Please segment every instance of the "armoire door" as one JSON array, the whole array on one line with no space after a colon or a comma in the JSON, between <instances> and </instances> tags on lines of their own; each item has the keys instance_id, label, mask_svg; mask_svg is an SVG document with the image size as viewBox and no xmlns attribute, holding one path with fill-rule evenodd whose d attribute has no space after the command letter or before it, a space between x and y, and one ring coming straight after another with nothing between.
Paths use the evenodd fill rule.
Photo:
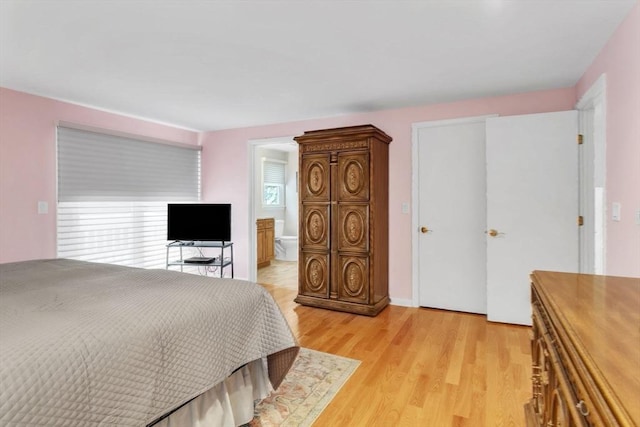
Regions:
<instances>
[{"instance_id":1,"label":"armoire door","mask_svg":"<svg viewBox=\"0 0 640 427\"><path fill-rule=\"evenodd\" d=\"M302 250L299 257L299 277L300 287L299 292L303 295L325 298L329 296L330 273L331 261L330 256L331 210L331 179L330 158L328 154L310 154L302 156L299 172L305 176L301 181L303 184L300 190L301 203L300 220L301 225L299 237Z\"/></svg>"},{"instance_id":2,"label":"armoire door","mask_svg":"<svg viewBox=\"0 0 640 427\"><path fill-rule=\"evenodd\" d=\"M357 152L337 153L336 217L334 222L336 239L335 246L338 268L336 276L337 286L336 285L338 300L356 303L368 304L370 299L369 246L370 234L369 199L370 195L369 162L369 152Z\"/></svg>"}]
</instances>

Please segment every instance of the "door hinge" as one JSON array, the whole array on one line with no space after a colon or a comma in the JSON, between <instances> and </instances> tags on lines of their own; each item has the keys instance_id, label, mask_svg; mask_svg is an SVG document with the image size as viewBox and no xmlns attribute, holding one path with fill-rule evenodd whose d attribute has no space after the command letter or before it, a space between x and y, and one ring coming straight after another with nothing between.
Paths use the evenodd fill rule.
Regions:
<instances>
[{"instance_id":1,"label":"door hinge","mask_svg":"<svg viewBox=\"0 0 640 427\"><path fill-rule=\"evenodd\" d=\"M583 216L578 216L577 221L577 225L579 226L583 226L584 224L584 220Z\"/></svg>"},{"instance_id":2,"label":"door hinge","mask_svg":"<svg viewBox=\"0 0 640 427\"><path fill-rule=\"evenodd\" d=\"M578 134L577 137L577 141L578 145L582 145L583 143L583 136L582 134Z\"/></svg>"}]
</instances>

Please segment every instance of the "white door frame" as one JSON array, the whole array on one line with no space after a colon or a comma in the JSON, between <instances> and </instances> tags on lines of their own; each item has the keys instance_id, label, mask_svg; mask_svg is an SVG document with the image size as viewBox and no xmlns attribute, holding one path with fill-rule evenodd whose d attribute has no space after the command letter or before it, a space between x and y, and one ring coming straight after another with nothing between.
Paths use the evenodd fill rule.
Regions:
<instances>
[{"instance_id":1,"label":"white door frame","mask_svg":"<svg viewBox=\"0 0 640 427\"><path fill-rule=\"evenodd\" d=\"M254 282L257 280L257 239L256 232L255 193L257 190L255 185L257 170L255 160L254 162L256 148L262 146L285 143L293 141L294 136L284 136L280 137L275 137L259 139L251 139L247 141L248 147L249 194L249 204L248 227L249 261L248 280Z\"/></svg>"},{"instance_id":2,"label":"white door frame","mask_svg":"<svg viewBox=\"0 0 640 427\"><path fill-rule=\"evenodd\" d=\"M579 131L583 136L583 143L580 147L580 213L584 218L584 226L580 228L580 264L579 269L581 273L598 274L606 274L606 148L606 75L602 74L574 106L578 111ZM596 213L595 187L601 187L601 203Z\"/></svg>"},{"instance_id":3,"label":"white door frame","mask_svg":"<svg viewBox=\"0 0 640 427\"><path fill-rule=\"evenodd\" d=\"M419 292L420 287L419 278L419 232L420 228L419 207L420 206L419 199L420 194L419 183L419 169L418 140L419 130L423 128L455 125L468 123L485 122L487 118L499 116L497 114L492 114L488 115L476 116L452 119L412 123L412 232L411 236L412 248L412 307L419 307L420 303Z\"/></svg>"}]
</instances>

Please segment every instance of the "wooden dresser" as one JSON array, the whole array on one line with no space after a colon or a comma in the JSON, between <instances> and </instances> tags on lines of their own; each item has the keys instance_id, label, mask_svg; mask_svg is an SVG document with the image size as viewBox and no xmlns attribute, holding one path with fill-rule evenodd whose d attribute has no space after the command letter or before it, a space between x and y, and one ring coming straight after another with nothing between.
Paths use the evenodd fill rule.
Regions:
<instances>
[{"instance_id":1,"label":"wooden dresser","mask_svg":"<svg viewBox=\"0 0 640 427\"><path fill-rule=\"evenodd\" d=\"M640 279L539 271L534 271L531 276L533 324L532 332L533 398L524 408L528 426L640 426Z\"/></svg>"},{"instance_id":2,"label":"wooden dresser","mask_svg":"<svg viewBox=\"0 0 640 427\"><path fill-rule=\"evenodd\" d=\"M270 265L270 261L275 258L275 227L274 229L275 222L274 218L262 218L256 220L257 230L257 267L260 268Z\"/></svg>"},{"instance_id":3,"label":"wooden dresser","mask_svg":"<svg viewBox=\"0 0 640 427\"><path fill-rule=\"evenodd\" d=\"M302 136L294 138L300 145L299 166L300 175L299 214L300 219L299 240L300 249L299 264L299 292L295 301L301 304L366 315L377 315L388 303L388 149L391 138L373 125L358 126L305 132Z\"/></svg>"}]
</instances>

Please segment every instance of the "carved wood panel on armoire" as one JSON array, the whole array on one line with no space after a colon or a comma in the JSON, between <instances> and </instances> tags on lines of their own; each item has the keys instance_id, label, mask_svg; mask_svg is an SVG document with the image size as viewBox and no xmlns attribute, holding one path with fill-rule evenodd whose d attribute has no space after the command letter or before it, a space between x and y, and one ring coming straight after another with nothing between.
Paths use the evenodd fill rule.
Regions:
<instances>
[{"instance_id":1,"label":"carved wood panel on armoire","mask_svg":"<svg viewBox=\"0 0 640 427\"><path fill-rule=\"evenodd\" d=\"M299 240L299 290L295 302L305 305L366 315L375 316L389 304L388 287L388 148L392 138L373 125L363 125L341 128L309 131L295 138L299 145L299 203L300 207Z\"/></svg>"}]
</instances>

